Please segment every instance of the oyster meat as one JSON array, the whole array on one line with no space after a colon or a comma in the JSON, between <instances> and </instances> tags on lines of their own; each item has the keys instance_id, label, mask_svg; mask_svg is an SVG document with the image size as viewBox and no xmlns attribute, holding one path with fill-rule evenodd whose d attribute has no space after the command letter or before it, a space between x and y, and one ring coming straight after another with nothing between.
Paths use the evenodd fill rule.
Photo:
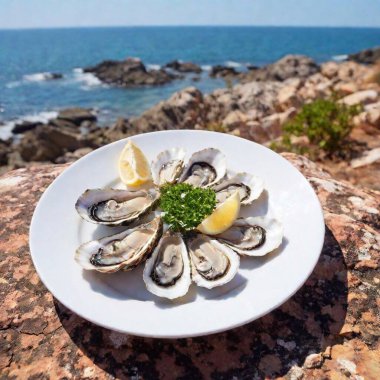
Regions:
<instances>
[{"instance_id":1,"label":"oyster meat","mask_svg":"<svg viewBox=\"0 0 380 380\"><path fill-rule=\"evenodd\" d=\"M253 256L262 256L272 251L280 246L283 236L283 226L277 219L265 217L250 217L236 220L232 226L227 231L215 236L219 241L225 244L238 253L242 255Z\"/></svg>"},{"instance_id":2,"label":"oyster meat","mask_svg":"<svg viewBox=\"0 0 380 380\"><path fill-rule=\"evenodd\" d=\"M264 183L262 179L247 173L238 173L231 178L223 181L213 186L213 189L216 193L216 197L218 204L223 202L236 191L239 191L240 199L242 205L246 205L250 204L260 196L264 188Z\"/></svg>"},{"instance_id":3,"label":"oyster meat","mask_svg":"<svg viewBox=\"0 0 380 380\"><path fill-rule=\"evenodd\" d=\"M151 169L153 181L157 186L161 186L165 184L171 184L176 183L184 168L184 164L185 150L181 148L171 148L173 149L166 150L160 153L155 160L152 161Z\"/></svg>"},{"instance_id":4,"label":"oyster meat","mask_svg":"<svg viewBox=\"0 0 380 380\"><path fill-rule=\"evenodd\" d=\"M151 221L131 229L128 229L120 233L82 244L76 251L75 259L84 269L97 271L107 273L115 272L121 269L126 270L132 269L147 258L151 253L162 235L163 227L163 222L159 216Z\"/></svg>"},{"instance_id":5,"label":"oyster meat","mask_svg":"<svg viewBox=\"0 0 380 380\"><path fill-rule=\"evenodd\" d=\"M191 157L184 171L179 180L179 182L187 183L197 187L208 187L220 181L226 175L226 159L223 153L221 153L218 149L208 148L194 153Z\"/></svg>"},{"instance_id":6,"label":"oyster meat","mask_svg":"<svg viewBox=\"0 0 380 380\"><path fill-rule=\"evenodd\" d=\"M187 293L191 283L190 264L186 247L180 234L167 231L163 236L151 256L146 262L144 270L143 278L147 288L150 292L158 296L173 299L183 296Z\"/></svg>"},{"instance_id":7,"label":"oyster meat","mask_svg":"<svg viewBox=\"0 0 380 380\"><path fill-rule=\"evenodd\" d=\"M151 211L157 205L159 198L159 193L152 189L148 191L144 190L134 191L115 189L93 189L91 190L86 190L79 198L75 206L77 211L82 218L90 222L112 226L123 225L129 224Z\"/></svg>"},{"instance_id":8,"label":"oyster meat","mask_svg":"<svg viewBox=\"0 0 380 380\"><path fill-rule=\"evenodd\" d=\"M236 275L239 265L239 256L232 250L225 245L221 244L217 240L201 234L197 234L187 239L187 247L188 247L192 271L192 278L197 285L211 289L212 288L228 283Z\"/></svg>"}]
</instances>

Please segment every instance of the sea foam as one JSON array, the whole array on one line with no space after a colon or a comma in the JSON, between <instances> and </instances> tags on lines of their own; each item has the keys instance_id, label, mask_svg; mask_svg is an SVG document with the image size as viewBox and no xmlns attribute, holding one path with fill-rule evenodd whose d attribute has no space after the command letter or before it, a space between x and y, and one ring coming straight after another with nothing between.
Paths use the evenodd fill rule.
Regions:
<instances>
[{"instance_id":1,"label":"sea foam","mask_svg":"<svg viewBox=\"0 0 380 380\"><path fill-rule=\"evenodd\" d=\"M90 87L94 87L104 85L94 74L90 73L85 73L82 68L74 68L73 70L74 76L74 80L78 82L80 82L84 85L80 88L87 90L92 88Z\"/></svg>"},{"instance_id":2,"label":"sea foam","mask_svg":"<svg viewBox=\"0 0 380 380\"><path fill-rule=\"evenodd\" d=\"M225 64L227 67L235 68L239 68L243 66L243 64L238 62L232 61L226 61Z\"/></svg>"},{"instance_id":3,"label":"sea foam","mask_svg":"<svg viewBox=\"0 0 380 380\"><path fill-rule=\"evenodd\" d=\"M161 66L157 64L147 64L146 66L148 70L160 70L161 68Z\"/></svg>"},{"instance_id":4,"label":"sea foam","mask_svg":"<svg viewBox=\"0 0 380 380\"><path fill-rule=\"evenodd\" d=\"M23 78L25 81L34 82L39 82L48 80L53 78L53 74L49 72L42 72L40 73L36 73L24 75Z\"/></svg>"},{"instance_id":5,"label":"sea foam","mask_svg":"<svg viewBox=\"0 0 380 380\"><path fill-rule=\"evenodd\" d=\"M2 125L0 125L0 139L7 139L12 136L12 130L16 124L20 124L25 121L32 122L37 122L46 123L50 120L55 118L58 116L58 112L54 111L46 111L38 113L23 116L19 118L6 122Z\"/></svg>"},{"instance_id":6,"label":"sea foam","mask_svg":"<svg viewBox=\"0 0 380 380\"><path fill-rule=\"evenodd\" d=\"M211 65L202 65L201 68L203 71L211 71L212 67Z\"/></svg>"},{"instance_id":7,"label":"sea foam","mask_svg":"<svg viewBox=\"0 0 380 380\"><path fill-rule=\"evenodd\" d=\"M348 55L347 54L343 54L341 55L334 55L332 58L333 60L338 62L345 61L348 57Z\"/></svg>"}]
</instances>

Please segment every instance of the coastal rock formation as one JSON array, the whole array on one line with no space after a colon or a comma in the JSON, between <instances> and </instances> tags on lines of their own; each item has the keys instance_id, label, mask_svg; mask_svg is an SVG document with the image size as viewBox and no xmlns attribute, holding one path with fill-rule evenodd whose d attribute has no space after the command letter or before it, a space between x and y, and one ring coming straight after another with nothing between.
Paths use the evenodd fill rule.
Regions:
<instances>
[{"instance_id":1,"label":"coastal rock formation","mask_svg":"<svg viewBox=\"0 0 380 380\"><path fill-rule=\"evenodd\" d=\"M19 142L13 144L13 149L19 156L18 165L23 161L27 162L36 161L49 161L54 162L59 157L63 155L67 152L71 152L83 147L88 146L95 147L85 137L87 131L94 121L98 119L92 110L79 107L61 110L56 119L52 119L46 124L25 122L21 124L17 124L14 128L17 132L23 134Z\"/></svg>"},{"instance_id":2,"label":"coastal rock formation","mask_svg":"<svg viewBox=\"0 0 380 380\"><path fill-rule=\"evenodd\" d=\"M238 72L232 67L225 66L221 65L216 65L212 67L210 71L209 76L215 78L221 77L222 78L239 75L238 74Z\"/></svg>"},{"instance_id":3,"label":"coastal rock formation","mask_svg":"<svg viewBox=\"0 0 380 380\"><path fill-rule=\"evenodd\" d=\"M63 120L69 122L78 126L81 125L82 122L87 121L96 121L97 119L96 115L93 110L76 107L77 108L73 108L65 109L60 111L57 117L58 120Z\"/></svg>"},{"instance_id":4,"label":"coastal rock formation","mask_svg":"<svg viewBox=\"0 0 380 380\"><path fill-rule=\"evenodd\" d=\"M61 129L48 125L41 125L32 131L26 132L18 145L18 150L23 160L28 162L33 161L53 161L58 157L62 155L67 151L72 151L77 149L82 146L80 134L69 130Z\"/></svg>"},{"instance_id":5,"label":"coastal rock formation","mask_svg":"<svg viewBox=\"0 0 380 380\"><path fill-rule=\"evenodd\" d=\"M283 81L289 78L306 78L313 74L317 73L320 69L316 62L307 56L297 55L287 55L278 61L272 64L254 70L250 70L246 73L242 73L241 78L242 82L247 82L255 80L258 81L269 81L267 80Z\"/></svg>"},{"instance_id":6,"label":"coastal rock formation","mask_svg":"<svg viewBox=\"0 0 380 380\"><path fill-rule=\"evenodd\" d=\"M79 157L84 148L93 149L117 140L140 133L170 129L205 129L231 133L260 143L267 144L281 136L283 124L295 115L298 109L304 104L319 98L327 98L333 95L338 96L347 104L362 104L363 110L354 120L356 127L351 138L361 146L360 152L377 148L373 143L377 141L380 134L378 127L380 123L379 92L379 85L372 80L375 68L348 61L342 63L328 62L321 65L320 70L305 78L293 77L283 80L252 81L217 90L205 95L195 88L190 87L173 94L170 98L159 103L139 116L128 119L121 119L112 126L103 126L97 125L94 111L85 109L71 109L61 111L57 117L44 124L19 124L14 128L22 136L2 150L2 170L25 166L36 160L55 162L67 162ZM347 165L334 172L335 176L346 179L345 173L352 173L354 179L359 181L359 176ZM373 186L376 182L370 169L362 178L369 186ZM306 60L300 67L311 67L311 73L316 69L312 61ZM292 71L295 65L289 68L292 75L298 75L306 69ZM293 63L297 61L304 62L303 58L292 59ZM368 165L374 169L376 163ZM60 133L64 136L58 140Z\"/></svg>"},{"instance_id":7,"label":"coastal rock formation","mask_svg":"<svg viewBox=\"0 0 380 380\"><path fill-rule=\"evenodd\" d=\"M8 161L8 155L9 155L11 151L10 146L11 142L9 141L5 141L1 139L0 140L0 165L7 165Z\"/></svg>"},{"instance_id":8,"label":"coastal rock formation","mask_svg":"<svg viewBox=\"0 0 380 380\"><path fill-rule=\"evenodd\" d=\"M201 73L202 71L201 67L198 65L194 63L190 62L181 62L177 60L175 60L168 63L163 67L168 68L183 73L191 73L189 72L196 73Z\"/></svg>"},{"instance_id":9,"label":"coastal rock formation","mask_svg":"<svg viewBox=\"0 0 380 380\"><path fill-rule=\"evenodd\" d=\"M348 57L348 59L359 63L366 64L373 64L380 60L380 46L376 47L364 50L357 53L351 54Z\"/></svg>"},{"instance_id":10,"label":"coastal rock formation","mask_svg":"<svg viewBox=\"0 0 380 380\"><path fill-rule=\"evenodd\" d=\"M174 75L169 73L162 69L156 70L147 70L145 66L140 59L132 58L128 58L123 61L112 61L110 60L104 61L95 66L84 68L84 72L92 73L103 82L111 85L115 85L123 87L132 87L146 85L161 85L172 81L175 77Z\"/></svg>"},{"instance_id":11,"label":"coastal rock formation","mask_svg":"<svg viewBox=\"0 0 380 380\"><path fill-rule=\"evenodd\" d=\"M355 187L345 182L336 181L312 162L300 156L285 153L284 156L304 174L315 189L323 208L326 226L325 240L320 258L312 274L300 290L285 303L265 316L244 326L225 332L203 337L183 339L158 339L142 338L111 331L88 322L69 310L53 297L42 284L33 266L29 252L28 235L31 217L38 200L46 188L67 166L55 165L38 166L10 172L0 177L0 270L2 274L0 285L0 328L1 332L0 371L3 379L46 378L46 369L50 378L111 379L133 378L156 379L161 378L218 379L380 379L378 360L380 351L378 344L380 323L376 313L378 302L380 248L379 213L380 193Z\"/></svg>"},{"instance_id":12,"label":"coastal rock formation","mask_svg":"<svg viewBox=\"0 0 380 380\"><path fill-rule=\"evenodd\" d=\"M34 129L38 126L43 124L40 122L22 121L22 122L15 124L15 125L12 129L12 133L15 134L21 134L33 129Z\"/></svg>"},{"instance_id":13,"label":"coastal rock formation","mask_svg":"<svg viewBox=\"0 0 380 380\"><path fill-rule=\"evenodd\" d=\"M172 95L168 100L158 103L157 105L146 111L139 118L133 118L129 120L130 128L132 131L147 132L159 130L182 129L192 129L194 128L205 119L206 112L203 95L199 90L194 87L189 87Z\"/></svg>"},{"instance_id":14,"label":"coastal rock formation","mask_svg":"<svg viewBox=\"0 0 380 380\"><path fill-rule=\"evenodd\" d=\"M348 95L340 100L343 103L349 106L361 104L363 105L373 103L377 100L378 96L378 92L375 90L362 90L364 91L359 91L355 93Z\"/></svg>"}]
</instances>

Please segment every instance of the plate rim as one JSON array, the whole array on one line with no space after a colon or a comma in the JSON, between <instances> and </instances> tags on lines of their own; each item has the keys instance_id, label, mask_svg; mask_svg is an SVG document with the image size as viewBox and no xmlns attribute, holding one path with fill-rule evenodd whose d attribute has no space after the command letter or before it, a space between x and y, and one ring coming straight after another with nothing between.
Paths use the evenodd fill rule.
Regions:
<instances>
[{"instance_id":1,"label":"plate rim","mask_svg":"<svg viewBox=\"0 0 380 380\"><path fill-rule=\"evenodd\" d=\"M73 163L55 178L44 191L37 203L32 216L29 228L29 241L30 253L33 265L41 281L54 298L55 298L67 308L82 318L104 328L126 334L148 338L172 339L176 339L210 335L233 329L242 326L260 318L268 314L289 300L303 286L314 270L320 257L324 243L325 229L325 224L322 206L316 193L310 183L302 173L290 162L279 154L263 145L237 136L211 131L187 129L171 130L157 131L138 134L126 137L98 148L82 157ZM163 134L179 134L184 133L218 135L224 135L239 142L241 142L253 144L278 156L300 174L307 185L312 191L312 195L318 206L318 214L320 229L318 232L321 236L318 247L319 254L315 256L312 264L305 273L302 279L298 284L295 289L279 302L274 304L269 308L264 311L249 318L244 318L240 319L236 322L223 327L211 328L206 331L191 333L176 334L160 333L147 333L131 328L119 329L93 319L90 315L74 310L63 300L51 290L52 286L41 271L37 263L37 256L32 252L36 252L37 248L33 248L36 244L33 238L34 232L37 228L35 220L37 219L39 211L43 204L44 200L48 195L56 180L63 177L68 173L70 169L79 165L82 159L91 155L104 149L109 149L114 145L120 144L123 141L140 136Z\"/></svg>"}]
</instances>

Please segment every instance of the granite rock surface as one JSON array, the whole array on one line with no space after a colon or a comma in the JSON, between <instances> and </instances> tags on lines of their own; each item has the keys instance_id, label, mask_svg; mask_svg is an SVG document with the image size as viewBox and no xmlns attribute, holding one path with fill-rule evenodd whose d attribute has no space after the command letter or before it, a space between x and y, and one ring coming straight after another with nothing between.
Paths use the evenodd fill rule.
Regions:
<instances>
[{"instance_id":1,"label":"granite rock surface","mask_svg":"<svg viewBox=\"0 0 380 380\"><path fill-rule=\"evenodd\" d=\"M65 169L68 165L46 165L11 171L0 177L0 303L0 379L255 379L338 379L375 380L380 378L380 346L379 296L380 280L379 266L380 254L379 192L357 188L345 182L336 181L316 165L302 157L291 154L284 154L308 179L316 191L323 207L326 225L326 233L322 254L314 271L303 287L285 304L262 318L242 327L214 335L189 339L169 340L140 338L107 330L84 320L55 300L40 281L31 261L28 242L28 229L36 203L48 185Z\"/></svg>"}]
</instances>

